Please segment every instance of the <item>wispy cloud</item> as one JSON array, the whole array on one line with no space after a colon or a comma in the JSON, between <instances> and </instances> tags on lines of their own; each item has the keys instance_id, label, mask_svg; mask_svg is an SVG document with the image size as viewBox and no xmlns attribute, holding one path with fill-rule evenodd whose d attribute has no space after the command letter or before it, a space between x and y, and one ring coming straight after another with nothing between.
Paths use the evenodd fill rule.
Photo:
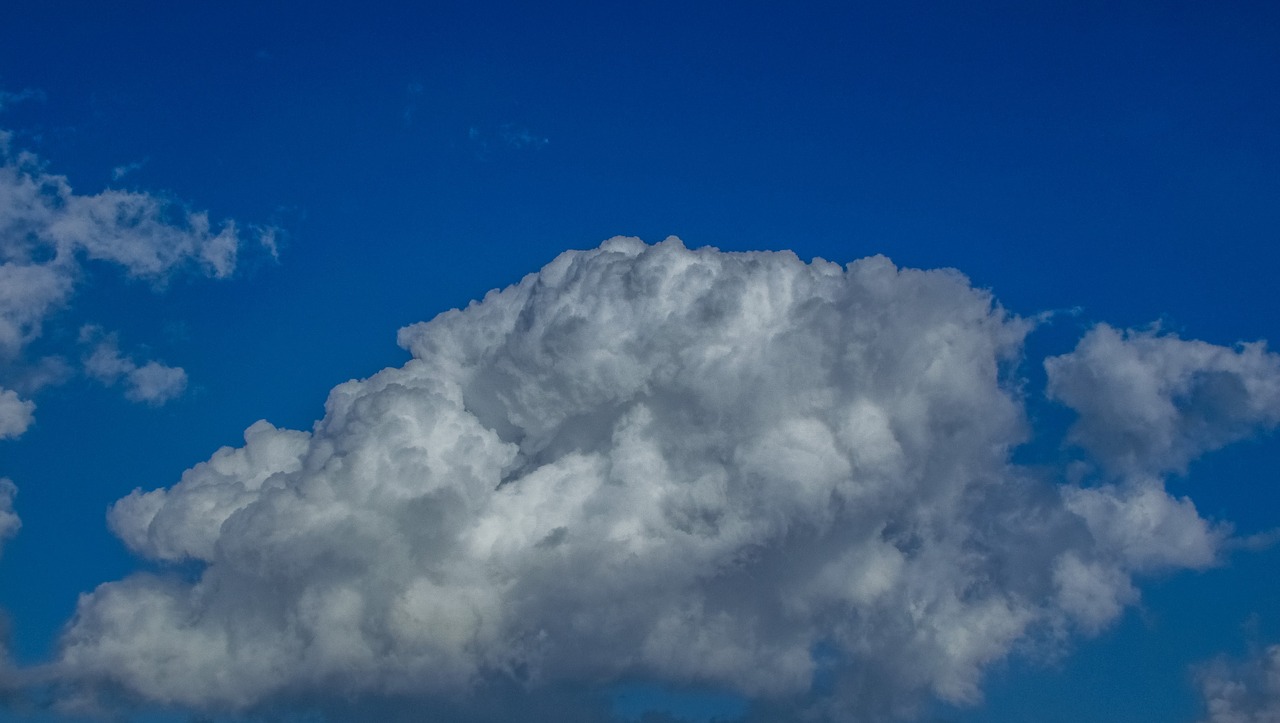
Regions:
<instances>
[{"instance_id":1,"label":"wispy cloud","mask_svg":"<svg viewBox=\"0 0 1280 723\"><path fill-rule=\"evenodd\" d=\"M6 106L21 102L30 101L44 101L45 95L41 90L25 89L20 91L8 91L0 90L0 111L4 110Z\"/></svg>"},{"instance_id":2,"label":"wispy cloud","mask_svg":"<svg viewBox=\"0 0 1280 723\"><path fill-rule=\"evenodd\" d=\"M535 133L525 126L508 123L494 128L482 126L471 126L468 130L468 140L477 158L489 161L496 153L527 152L538 151L550 144L550 139Z\"/></svg>"},{"instance_id":3,"label":"wispy cloud","mask_svg":"<svg viewBox=\"0 0 1280 723\"><path fill-rule=\"evenodd\" d=\"M32 153L13 148L13 135L0 130L0 394L4 394L8 434L12 436L30 424L29 400L10 401L14 388L38 389L37 378L48 382L56 379L57 358L26 359L26 348L42 334L44 325L55 313L67 307L84 278L83 266L86 261L103 262L130 277L146 280L161 287L175 273L193 273L218 278L230 277L247 238L255 237L274 255L273 230L252 228L247 235L231 220L214 227L207 213L163 197L144 192L109 189L93 194L77 194L66 177L49 172L44 162ZM161 400L179 388L179 370L148 363L128 372L128 395L143 401Z\"/></svg>"},{"instance_id":4,"label":"wispy cloud","mask_svg":"<svg viewBox=\"0 0 1280 723\"><path fill-rule=\"evenodd\" d=\"M91 346L91 351L84 357L84 369L88 376L110 387L123 379L125 386L125 396L128 400L159 406L181 394L187 386L187 375L181 367L171 367L156 361L149 361L139 364L119 351L117 334L104 332L99 326L87 325L80 330L80 343Z\"/></svg>"},{"instance_id":5,"label":"wispy cloud","mask_svg":"<svg viewBox=\"0 0 1280 723\"><path fill-rule=\"evenodd\" d=\"M126 176L139 170L147 163L146 158L145 160L120 165L112 169L112 179L118 181L122 179Z\"/></svg>"}]
</instances>

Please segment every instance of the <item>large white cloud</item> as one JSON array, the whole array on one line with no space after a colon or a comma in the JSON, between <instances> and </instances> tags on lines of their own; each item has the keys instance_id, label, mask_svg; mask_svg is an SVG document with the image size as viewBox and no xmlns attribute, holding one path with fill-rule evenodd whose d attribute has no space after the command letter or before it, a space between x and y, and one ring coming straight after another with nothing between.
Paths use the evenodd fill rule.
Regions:
<instances>
[{"instance_id":1,"label":"large white cloud","mask_svg":"<svg viewBox=\"0 0 1280 723\"><path fill-rule=\"evenodd\" d=\"M1153 344L1167 364L1128 367L1154 390L1142 403L1172 403L1172 429L1201 425L1086 488L1011 464L1010 451L1029 436L1015 371L1030 323L1004 311L958 272L899 269L881 256L842 266L783 253L732 254L617 238L592 251L566 253L519 284L399 333L412 362L335 388L311 433L254 424L240 449L222 449L166 490L136 491L110 509L110 526L135 552L159 562L196 562L199 575L138 574L83 596L53 668L69 688L67 705L90 705L98 694L121 691L154 702L210 709L245 708L286 696L463 695L482 682L508 678L524 686L587 685L629 677L721 686L783 706L809 701L816 674L831 682L817 712L852 720L909 714L927 696L974 702L984 669L1019 646L1054 645L1072 631L1097 632L1137 599L1135 572L1214 564L1226 532L1201 518L1190 501L1168 496L1158 474L1274 415L1260 412L1211 414L1177 401L1190 388L1244 395L1228 402L1264 407L1278 378L1275 357L1256 346L1240 352L1162 337L1096 330L1072 353L1049 363L1055 395L1082 412L1076 438L1108 464L1126 455L1097 444L1108 425L1122 430L1133 410L1092 400L1072 381L1090 373L1105 380L1115 358L1148 359ZM1168 368L1230 379L1201 384L1162 383ZM1118 348L1098 355L1099 339Z\"/></svg>"}]
</instances>

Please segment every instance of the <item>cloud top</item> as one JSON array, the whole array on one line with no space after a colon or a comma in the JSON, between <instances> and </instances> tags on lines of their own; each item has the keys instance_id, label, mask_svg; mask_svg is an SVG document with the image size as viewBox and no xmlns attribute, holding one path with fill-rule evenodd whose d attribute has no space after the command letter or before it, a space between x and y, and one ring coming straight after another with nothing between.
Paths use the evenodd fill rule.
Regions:
<instances>
[{"instance_id":1,"label":"cloud top","mask_svg":"<svg viewBox=\"0 0 1280 723\"><path fill-rule=\"evenodd\" d=\"M561 684L588 685L629 678L720 686L779 705L809 705L817 674L833 682L817 705L819 714L856 721L909 714L924 697L975 702L984 668L1020 646L1055 645L1070 631L1097 632L1136 599L1135 573L1213 564L1226 533L1165 492L1157 471L1173 466L1146 447L1148 467L1082 488L1011 464L1010 451L1030 436L1014 371L1030 322L1008 313L958 272L900 269L881 256L842 266L785 252L735 254L617 237L590 251L566 253L520 283L399 333L411 362L334 388L313 431L291 431L260 422L246 430L244 447L221 449L168 489L132 492L110 510L110 526L132 550L155 561L196 563L195 579L141 573L82 597L54 667L70 690L67 705L91 706L112 690L155 702L216 710L261 706L281 696L462 695L487 681L508 680L532 690ZM1274 356L1257 347L1239 369L1230 349L1098 330L1051 365L1059 398L1080 410L1082 427L1125 423L1123 414L1073 391L1072 375L1160 345L1168 364L1134 374L1241 372L1248 395L1277 381ZM1238 415L1203 416L1205 434L1176 438L1164 452L1177 461L1239 434ZM1152 400L1175 400L1185 386L1155 384ZM1248 412L1247 424L1274 424L1272 415ZM1098 338L1118 348L1095 354Z\"/></svg>"}]
</instances>

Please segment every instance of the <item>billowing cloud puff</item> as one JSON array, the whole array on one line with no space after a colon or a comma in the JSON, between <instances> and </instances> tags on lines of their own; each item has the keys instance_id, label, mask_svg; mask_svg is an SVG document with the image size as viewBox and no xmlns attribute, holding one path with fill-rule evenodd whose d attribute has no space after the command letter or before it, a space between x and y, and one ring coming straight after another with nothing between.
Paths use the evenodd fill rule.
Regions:
<instances>
[{"instance_id":1,"label":"billowing cloud puff","mask_svg":"<svg viewBox=\"0 0 1280 723\"><path fill-rule=\"evenodd\" d=\"M907 714L925 697L974 702L984 669L1020 645L1054 644L1072 631L1098 631L1136 599L1135 572L1213 564L1226 532L1203 520L1189 500L1169 497L1156 471L1177 466L1143 446L1147 466L1084 488L1012 464L1009 452L1029 437L1016 370L1030 323L1004 311L958 272L900 269L881 256L842 266L785 253L731 253L616 238L591 251L566 253L518 284L399 332L411 362L335 388L310 433L255 423L239 449L222 448L169 489L133 492L110 509L110 526L133 551L159 562L187 562L185 576L142 574L104 585L82 599L53 666L79 705L105 691L199 709L243 709L286 696L462 696L485 681L508 680L531 689L633 678L724 687L783 707L808 700L822 678L821 715L858 721ZM1278 381L1274 355L1252 346L1243 372L1222 361L1239 352L1160 337L1117 334L1102 327L1050 365L1057 396L1082 412L1077 439L1093 452L1107 424L1125 428L1130 410L1091 401L1071 380L1088 372L1107 379L1109 360L1159 346L1168 363L1130 370L1153 388L1143 402L1172 404L1170 428L1208 425L1195 435L1175 436L1164 450L1178 461L1239 433L1239 415L1201 413L1236 385L1160 383L1169 367L1186 376L1239 371L1248 404ZM1202 389L1204 406L1178 403L1186 389ZM1118 350L1099 356L1096 345L1113 337ZM1250 423L1274 423L1268 414L1248 412Z\"/></svg>"},{"instance_id":2,"label":"billowing cloud puff","mask_svg":"<svg viewBox=\"0 0 1280 723\"><path fill-rule=\"evenodd\" d=\"M1217 660L1201 669L1198 676L1208 715L1202 723L1274 723L1280 720L1280 645L1274 645L1241 663L1233 663L1224 659Z\"/></svg>"},{"instance_id":3,"label":"billowing cloud puff","mask_svg":"<svg viewBox=\"0 0 1280 723\"><path fill-rule=\"evenodd\" d=\"M22 435L33 421L35 405L32 401L20 399L16 392L0 388L0 439L14 438Z\"/></svg>"},{"instance_id":4,"label":"billowing cloud puff","mask_svg":"<svg viewBox=\"0 0 1280 723\"><path fill-rule=\"evenodd\" d=\"M1050 394L1081 413L1071 433L1072 438L1110 469L1126 473L1180 471L1194 457L1251 435L1259 425L1274 426L1280 421L1280 357L1267 352L1263 343L1243 344L1234 349L1147 332L1122 332L1103 324L1090 331L1073 354L1046 360Z\"/></svg>"}]
</instances>

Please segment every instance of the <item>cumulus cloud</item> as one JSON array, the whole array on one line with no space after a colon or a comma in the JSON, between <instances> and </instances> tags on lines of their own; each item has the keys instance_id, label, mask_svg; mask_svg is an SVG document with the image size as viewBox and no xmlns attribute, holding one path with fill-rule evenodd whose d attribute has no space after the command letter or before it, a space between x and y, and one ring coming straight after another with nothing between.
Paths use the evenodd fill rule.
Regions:
<instances>
[{"instance_id":1,"label":"cumulus cloud","mask_svg":"<svg viewBox=\"0 0 1280 723\"><path fill-rule=\"evenodd\" d=\"M1280 645L1274 645L1242 662L1219 659L1198 670L1198 679L1207 714L1201 723L1280 723Z\"/></svg>"},{"instance_id":2,"label":"cumulus cloud","mask_svg":"<svg viewBox=\"0 0 1280 723\"><path fill-rule=\"evenodd\" d=\"M81 329L81 342L93 345L92 351L84 358L85 373L109 387L124 379L125 397L130 400L158 406L180 395L186 389L187 375L181 367L171 367L155 361L148 361L141 365L120 353L116 334L108 334L95 325L87 325Z\"/></svg>"},{"instance_id":3,"label":"cumulus cloud","mask_svg":"<svg viewBox=\"0 0 1280 723\"><path fill-rule=\"evenodd\" d=\"M35 403L22 399L12 390L0 388L0 439L14 438L22 435L34 420Z\"/></svg>"},{"instance_id":4,"label":"cumulus cloud","mask_svg":"<svg viewBox=\"0 0 1280 723\"><path fill-rule=\"evenodd\" d=\"M840 265L783 253L728 253L616 237L595 250L565 253L518 284L399 332L411 362L335 388L310 433L255 423L240 448L223 448L168 489L136 490L110 508L110 527L136 553L161 563L195 565L195 575L137 574L83 596L52 667L67 687L66 706L87 706L122 691L147 701L211 710L244 709L287 697L436 696L454 701L502 680L532 691L634 678L726 688L774 706L817 706L811 713L845 721L910 715L923 699L976 702L984 669L1022 646L1057 645L1067 634L1101 630L1139 597L1133 576L1150 570L1211 565L1227 533L1201 518L1191 501L1168 496L1157 472L1177 465L1156 458L1160 448L1179 461L1242 433L1239 412L1212 414L1177 401L1198 383L1158 385L1143 402L1166 401L1206 425L1159 448L1148 444L1123 476L1085 487L1012 464L1009 453L1030 435L1015 373L1031 323L1005 311L958 272L900 269L881 256ZM1127 417L1076 390L1073 373L1108 378L1107 363L1171 343L1100 328L1051 364L1056 395L1081 413L1076 439L1108 463L1125 455L1091 441ZM1248 369L1247 395L1268 393L1275 355L1179 342L1197 352L1201 369L1184 359L1183 376ZM1111 333L1119 349L1095 353ZM819 674L828 693L811 702ZM1267 424L1272 417L1248 411L1250 423Z\"/></svg>"},{"instance_id":5,"label":"cumulus cloud","mask_svg":"<svg viewBox=\"0 0 1280 723\"><path fill-rule=\"evenodd\" d=\"M1260 342L1229 348L1147 331L1120 331L1104 324L1090 331L1072 354L1046 360L1050 394L1081 413L1070 437L1111 470L1126 474L1180 471L1195 457L1251 435L1258 426L1273 427L1280 421L1280 358Z\"/></svg>"}]
</instances>

